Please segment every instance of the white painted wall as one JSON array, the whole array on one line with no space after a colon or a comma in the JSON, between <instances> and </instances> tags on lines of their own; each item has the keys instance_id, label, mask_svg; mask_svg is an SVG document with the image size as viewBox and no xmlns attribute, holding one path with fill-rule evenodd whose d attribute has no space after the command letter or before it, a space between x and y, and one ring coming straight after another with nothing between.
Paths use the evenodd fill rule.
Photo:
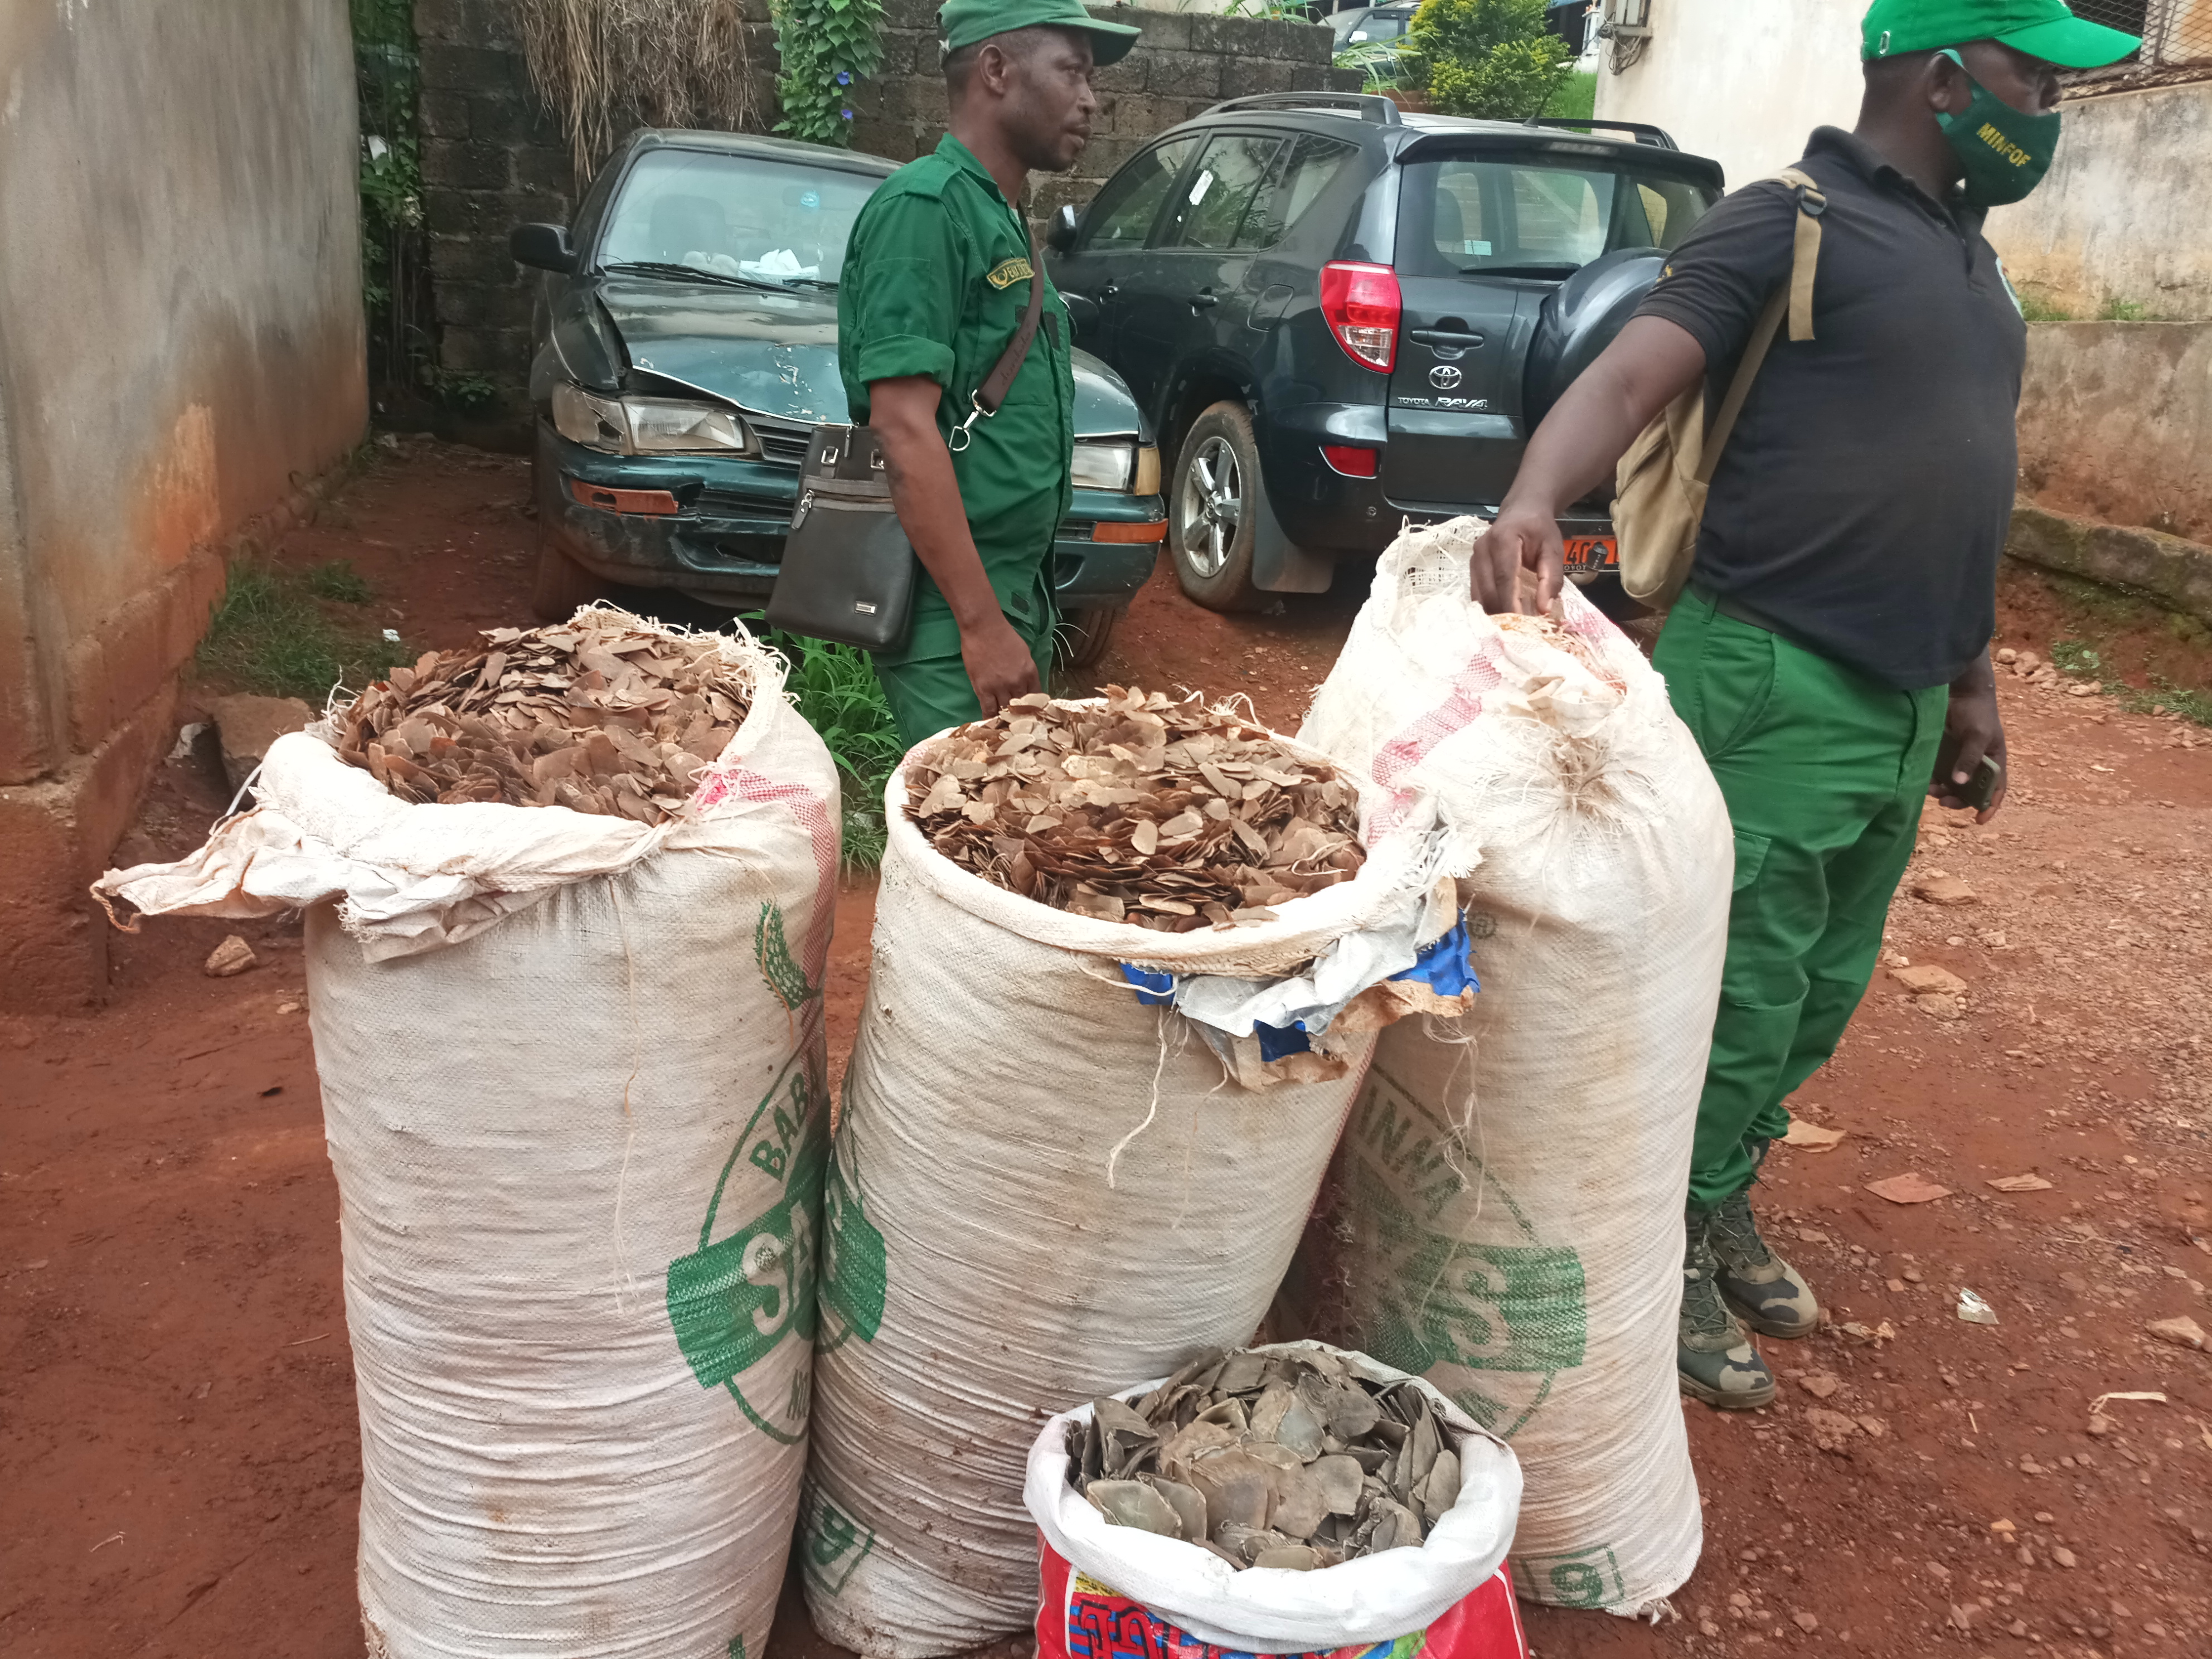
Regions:
<instances>
[{"instance_id":1,"label":"white painted wall","mask_svg":"<svg viewBox=\"0 0 2212 1659\"><path fill-rule=\"evenodd\" d=\"M1992 210L1985 231L2020 291L2079 318L2094 318L2113 301L2140 307L2148 319L2212 319L2212 216L2205 209L2205 157L2212 152L2212 80L2068 100L2055 164L2039 187L2021 204ZM2212 404L2212 386L2198 386L2199 399Z\"/></svg>"},{"instance_id":2,"label":"white painted wall","mask_svg":"<svg viewBox=\"0 0 2212 1659\"><path fill-rule=\"evenodd\" d=\"M1619 75L1601 65L1596 88L1595 115L1650 123L1666 129L1683 149L1720 161L1731 188L1784 167L1802 156L1806 140L1815 125L1853 125L1860 101L1859 24L1866 0L1650 0L1650 37L1639 60Z\"/></svg>"}]
</instances>

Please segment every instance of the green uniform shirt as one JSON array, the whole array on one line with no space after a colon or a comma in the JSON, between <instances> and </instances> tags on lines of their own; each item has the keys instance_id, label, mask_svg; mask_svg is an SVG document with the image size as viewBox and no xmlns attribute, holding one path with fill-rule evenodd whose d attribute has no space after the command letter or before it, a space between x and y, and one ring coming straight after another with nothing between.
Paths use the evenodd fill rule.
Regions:
<instances>
[{"instance_id":1,"label":"green uniform shirt","mask_svg":"<svg viewBox=\"0 0 2212 1659\"><path fill-rule=\"evenodd\" d=\"M1051 623L1051 550L1055 530L1072 501L1073 380L1066 305L1042 272L1031 272L1027 228L981 163L949 133L933 154L908 164L886 179L862 209L852 234L839 288L839 365L854 422L867 422L871 381L924 374L944 388L938 424L947 438L971 410L970 399L1017 332L1035 280L1047 283L1041 327L999 412L974 421L967 447L951 456L971 534L1002 611L1023 634L1034 637ZM918 586L909 641L890 661L958 653L958 631L945 599L925 571Z\"/></svg>"}]
</instances>

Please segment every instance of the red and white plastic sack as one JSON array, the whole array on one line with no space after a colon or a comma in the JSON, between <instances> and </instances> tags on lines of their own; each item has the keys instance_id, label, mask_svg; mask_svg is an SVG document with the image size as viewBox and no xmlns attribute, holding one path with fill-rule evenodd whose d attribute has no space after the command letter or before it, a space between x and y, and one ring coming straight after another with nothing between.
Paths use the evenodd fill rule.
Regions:
<instances>
[{"instance_id":1,"label":"red and white plastic sack","mask_svg":"<svg viewBox=\"0 0 2212 1659\"><path fill-rule=\"evenodd\" d=\"M1458 1022L1402 1022L1382 1034L1333 1170L1333 1214L1310 1236L1298 1274L1317 1334L1426 1377L1516 1449L1528 1481L1511 1565L1520 1592L1538 1601L1632 1613L1650 1609L1688 1578L1701 1549L1701 1516L1674 1376L1687 1172L1725 946L1735 851L1726 807L1692 736L1671 710L1663 681L1627 639L1569 586L1556 623L1486 613L1468 597L1468 559L1482 522L1464 519L1401 535L1382 557L1369 598L1300 734L1410 809L1430 799L1482 855L1460 888L1482 989Z\"/></svg>"},{"instance_id":2,"label":"red and white plastic sack","mask_svg":"<svg viewBox=\"0 0 2212 1659\"><path fill-rule=\"evenodd\" d=\"M1039 1659L1219 1659L1227 1655L1270 1654L1385 1659L1417 1654L1438 1659L1521 1659L1526 1650L1504 1564L1521 1498L1522 1474L1513 1452L1426 1382L1462 1463L1460 1498L1421 1544L1309 1572L1235 1568L1194 1545L1108 1522L1067 1480L1067 1430L1090 1419L1090 1403L1049 1419L1029 1453L1024 1497L1042 1540L1042 1596L1036 1623ZM1359 1354L1332 1351L1356 1373L1374 1382L1401 1381L1406 1375ZM1158 1381L1121 1393L1132 1401L1158 1385ZM1316 1344L1282 1344L1261 1352L1291 1352Z\"/></svg>"},{"instance_id":3,"label":"red and white plastic sack","mask_svg":"<svg viewBox=\"0 0 2212 1659\"><path fill-rule=\"evenodd\" d=\"M820 1182L827 1137L821 1001L838 868L838 784L829 753L784 698L781 661L743 636L720 647L750 684L751 708L679 817L658 828L549 806L408 805L335 755L325 726L276 740L254 787L258 803L182 863L110 872L100 889L147 912L255 917L305 907L310 1016L339 1200L345 1296L362 1432L358 1579L368 1651L377 1659L515 1659L554 1653L696 1659L764 1652L794 1523L806 1443Z\"/></svg>"}]
</instances>

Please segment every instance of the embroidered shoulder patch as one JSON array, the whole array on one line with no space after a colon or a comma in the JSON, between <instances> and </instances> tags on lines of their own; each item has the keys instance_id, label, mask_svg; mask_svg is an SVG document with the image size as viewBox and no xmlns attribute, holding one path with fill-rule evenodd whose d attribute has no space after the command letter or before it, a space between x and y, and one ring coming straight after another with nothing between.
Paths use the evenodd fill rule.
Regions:
<instances>
[{"instance_id":1,"label":"embroidered shoulder patch","mask_svg":"<svg viewBox=\"0 0 2212 1659\"><path fill-rule=\"evenodd\" d=\"M1033 269L1027 257L1016 256L1005 260L987 274L987 281L995 289L1002 290L1016 282L1033 276Z\"/></svg>"}]
</instances>

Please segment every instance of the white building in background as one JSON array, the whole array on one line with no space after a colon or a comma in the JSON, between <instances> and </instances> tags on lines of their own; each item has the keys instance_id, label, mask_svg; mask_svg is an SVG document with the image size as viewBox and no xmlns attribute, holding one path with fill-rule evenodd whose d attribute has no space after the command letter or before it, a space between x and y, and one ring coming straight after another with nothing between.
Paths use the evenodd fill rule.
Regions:
<instances>
[{"instance_id":1,"label":"white building in background","mask_svg":"<svg viewBox=\"0 0 2212 1659\"><path fill-rule=\"evenodd\" d=\"M1986 230L2021 292L2079 318L2107 310L2154 319L2212 319L2212 214L2205 210L2206 156L2212 155L2212 0L2071 0L2077 13L2146 36L2138 62L2073 78L2064 102L2064 132L2051 175L2026 202L1992 212ZM1602 0L1596 115L1663 127L1683 149L1719 160L1733 188L1796 161L1815 125L1853 125L1860 100L1859 25L1867 0Z\"/></svg>"}]
</instances>

